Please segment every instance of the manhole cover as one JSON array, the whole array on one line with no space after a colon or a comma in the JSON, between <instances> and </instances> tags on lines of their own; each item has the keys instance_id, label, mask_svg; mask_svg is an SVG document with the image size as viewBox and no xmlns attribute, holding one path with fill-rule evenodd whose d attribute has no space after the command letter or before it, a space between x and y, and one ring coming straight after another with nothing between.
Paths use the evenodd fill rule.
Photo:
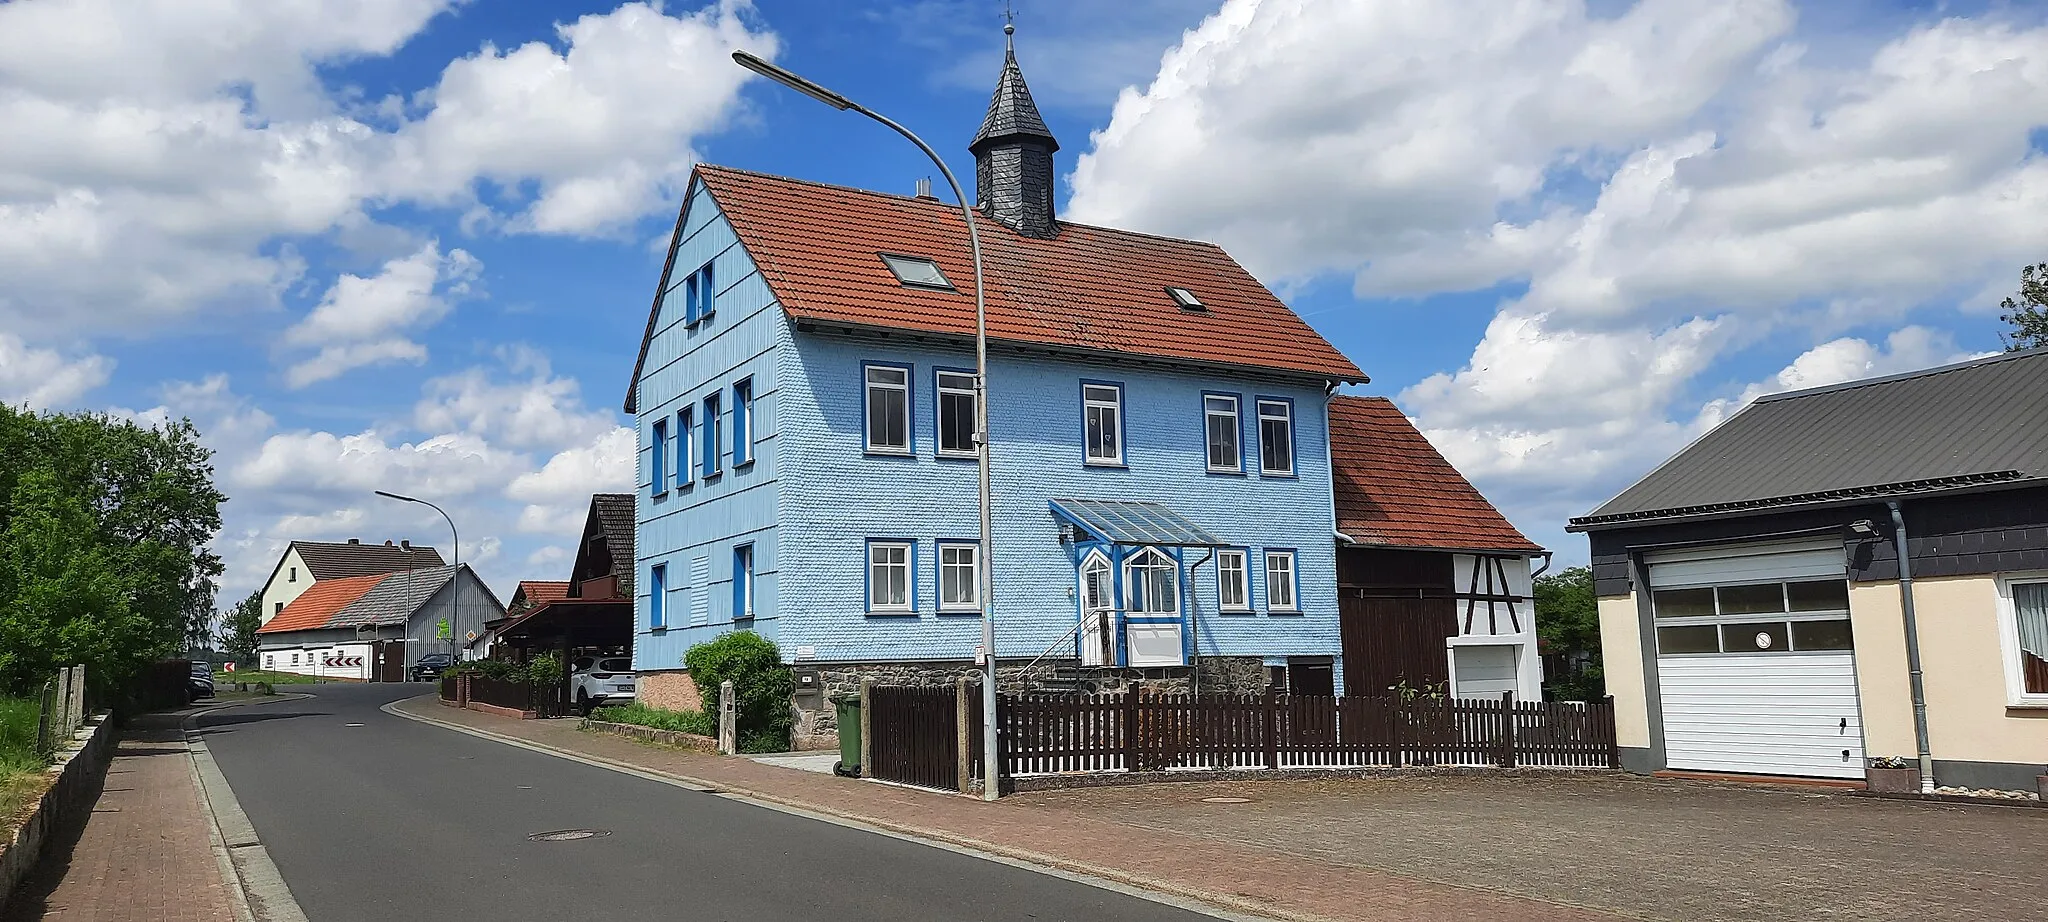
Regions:
<instances>
[{"instance_id":1,"label":"manhole cover","mask_svg":"<svg viewBox=\"0 0 2048 922\"><path fill-rule=\"evenodd\" d=\"M610 830L594 829L569 829L531 834L527 837L532 841L548 842L571 841L605 837L611 834Z\"/></svg>"},{"instance_id":2,"label":"manhole cover","mask_svg":"<svg viewBox=\"0 0 2048 922\"><path fill-rule=\"evenodd\" d=\"M1251 798L1225 796L1203 797L1201 802L1216 804L1239 804L1252 802Z\"/></svg>"}]
</instances>

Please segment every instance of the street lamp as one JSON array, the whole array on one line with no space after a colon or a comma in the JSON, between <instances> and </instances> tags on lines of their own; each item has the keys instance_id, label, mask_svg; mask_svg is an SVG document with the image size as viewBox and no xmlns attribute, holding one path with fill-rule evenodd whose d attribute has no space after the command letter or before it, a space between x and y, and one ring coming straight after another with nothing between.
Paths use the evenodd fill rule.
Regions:
<instances>
[{"instance_id":1,"label":"street lamp","mask_svg":"<svg viewBox=\"0 0 2048 922\"><path fill-rule=\"evenodd\" d=\"M455 626L461 617L462 586L460 578L460 554L459 535L451 517L437 505L425 500L376 489L376 495L403 502L425 505L443 516L450 526L453 549L453 570L452 575L454 612L449 619L449 635L451 666L459 659L456 652ZM408 605L412 604L409 567L408 572ZM408 547L407 554L412 553Z\"/></svg>"},{"instance_id":2,"label":"street lamp","mask_svg":"<svg viewBox=\"0 0 2048 922\"><path fill-rule=\"evenodd\" d=\"M930 146L902 125L820 85L744 51L734 51L732 57L739 65L836 109L854 111L883 124L911 142L935 164L954 192L966 225L973 264L976 323L976 439L979 475L978 496L980 529L979 572L982 613L984 800L995 800L998 796L1000 768L996 723L996 655L993 623L995 607L992 573L993 547L991 501L991 463L988 429L986 312L982 256L973 211L953 173Z\"/></svg>"}]
</instances>

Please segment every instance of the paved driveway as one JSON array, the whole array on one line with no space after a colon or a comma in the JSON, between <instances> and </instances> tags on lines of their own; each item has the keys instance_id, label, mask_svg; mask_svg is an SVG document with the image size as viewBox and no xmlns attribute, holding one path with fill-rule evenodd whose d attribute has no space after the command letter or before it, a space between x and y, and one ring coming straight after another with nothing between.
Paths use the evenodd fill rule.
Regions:
<instances>
[{"instance_id":1,"label":"paved driveway","mask_svg":"<svg viewBox=\"0 0 2048 922\"><path fill-rule=\"evenodd\" d=\"M1178 784L1023 794L1038 809L1116 816L1128 824L1251 845L1308 858L1658 919L1775 922L1813 919L2048 920L2048 808L1952 807L1774 787L1626 778L1540 775L1532 778L1413 776L1396 779ZM1202 797L1249 796L1250 804L1212 804Z\"/></svg>"}]
</instances>

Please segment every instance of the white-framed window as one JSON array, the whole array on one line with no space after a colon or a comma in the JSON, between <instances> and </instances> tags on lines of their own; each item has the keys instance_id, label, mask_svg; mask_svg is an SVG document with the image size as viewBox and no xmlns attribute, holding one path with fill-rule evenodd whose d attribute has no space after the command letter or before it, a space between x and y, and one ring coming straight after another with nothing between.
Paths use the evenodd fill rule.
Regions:
<instances>
[{"instance_id":1,"label":"white-framed window","mask_svg":"<svg viewBox=\"0 0 2048 922\"><path fill-rule=\"evenodd\" d=\"M977 457L977 445L975 440L976 416L974 374L940 370L935 373L936 401L936 428L937 454L949 457Z\"/></svg>"},{"instance_id":2,"label":"white-framed window","mask_svg":"<svg viewBox=\"0 0 2048 922\"><path fill-rule=\"evenodd\" d=\"M938 545L938 605L940 611L967 612L979 610L979 590L978 545L969 543L947 542Z\"/></svg>"},{"instance_id":3,"label":"white-framed window","mask_svg":"<svg viewBox=\"0 0 2048 922\"><path fill-rule=\"evenodd\" d=\"M867 551L868 591L868 607L870 611L885 612L913 612L912 575L912 543L907 541L870 541Z\"/></svg>"},{"instance_id":4,"label":"white-framed window","mask_svg":"<svg viewBox=\"0 0 2048 922\"><path fill-rule=\"evenodd\" d=\"M910 435L910 369L900 366L870 365L865 367L865 447L868 452L894 454L909 454L911 450Z\"/></svg>"},{"instance_id":5,"label":"white-framed window","mask_svg":"<svg viewBox=\"0 0 2048 922\"><path fill-rule=\"evenodd\" d=\"M1084 417L1084 441L1085 461L1090 464L1119 465L1124 461L1122 438L1123 433L1121 407L1122 389L1119 385L1084 384L1082 390Z\"/></svg>"},{"instance_id":6,"label":"white-framed window","mask_svg":"<svg viewBox=\"0 0 2048 922\"><path fill-rule=\"evenodd\" d=\"M666 608L667 585L665 564L656 564L651 567L649 585L649 624L651 629L664 629L667 625Z\"/></svg>"},{"instance_id":7,"label":"white-framed window","mask_svg":"<svg viewBox=\"0 0 2048 922\"><path fill-rule=\"evenodd\" d=\"M298 571L296 567L291 567L289 570L289 577L288 582L296 583L297 579L297 573Z\"/></svg>"},{"instance_id":8,"label":"white-framed window","mask_svg":"<svg viewBox=\"0 0 2048 922\"><path fill-rule=\"evenodd\" d=\"M2048 573L2001 580L2000 619L2001 644L2004 648L2010 704L2025 706L2048 705Z\"/></svg>"},{"instance_id":9,"label":"white-framed window","mask_svg":"<svg viewBox=\"0 0 2048 922\"><path fill-rule=\"evenodd\" d=\"M1265 553L1265 573L1267 608L1272 611L1298 611L1296 561L1295 552L1290 550L1270 550Z\"/></svg>"},{"instance_id":10,"label":"white-framed window","mask_svg":"<svg viewBox=\"0 0 2048 922\"><path fill-rule=\"evenodd\" d=\"M1080 569L1082 601L1084 611L1100 611L1113 610L1115 601L1112 566L1100 553L1091 553L1083 563Z\"/></svg>"},{"instance_id":11,"label":"white-framed window","mask_svg":"<svg viewBox=\"0 0 2048 922\"><path fill-rule=\"evenodd\" d=\"M1154 548L1145 548L1127 560L1125 565L1126 577L1125 591L1126 611L1138 615L1170 615L1179 613L1177 566L1171 557Z\"/></svg>"},{"instance_id":12,"label":"white-framed window","mask_svg":"<svg viewBox=\"0 0 2048 922\"><path fill-rule=\"evenodd\" d=\"M265 653L262 658L263 669L269 670L275 667L275 655Z\"/></svg>"},{"instance_id":13,"label":"white-framed window","mask_svg":"<svg viewBox=\"0 0 2048 922\"><path fill-rule=\"evenodd\" d=\"M753 412L754 404L753 381L750 377L735 383L732 387L733 402L731 417L733 467L739 468L753 462Z\"/></svg>"},{"instance_id":14,"label":"white-framed window","mask_svg":"<svg viewBox=\"0 0 2048 922\"><path fill-rule=\"evenodd\" d=\"M735 545L733 552L734 569L733 576L734 607L733 616L735 620L755 618L755 568L753 543Z\"/></svg>"},{"instance_id":15,"label":"white-framed window","mask_svg":"<svg viewBox=\"0 0 2048 922\"><path fill-rule=\"evenodd\" d=\"M300 665L300 653L295 651L291 655L291 665L295 667Z\"/></svg>"},{"instance_id":16,"label":"white-framed window","mask_svg":"<svg viewBox=\"0 0 2048 922\"><path fill-rule=\"evenodd\" d=\"M1660 655L1820 653L1854 649L1846 580L1838 578L1655 588L1650 596L1656 625L1657 650Z\"/></svg>"},{"instance_id":17,"label":"white-framed window","mask_svg":"<svg viewBox=\"0 0 2048 922\"><path fill-rule=\"evenodd\" d=\"M1248 594L1248 553L1241 549L1222 549L1217 552L1216 562L1217 566L1219 607L1225 611L1250 611L1250 602Z\"/></svg>"},{"instance_id":18,"label":"white-framed window","mask_svg":"<svg viewBox=\"0 0 2048 922\"><path fill-rule=\"evenodd\" d=\"M1286 400L1260 399L1257 403L1260 443L1260 473L1274 475L1291 475L1295 473L1292 404Z\"/></svg>"},{"instance_id":19,"label":"white-framed window","mask_svg":"<svg viewBox=\"0 0 2048 922\"><path fill-rule=\"evenodd\" d=\"M1243 469L1242 448L1240 442L1239 398L1234 395L1204 395L1204 418L1207 464L1207 469L1212 472L1240 473Z\"/></svg>"}]
</instances>

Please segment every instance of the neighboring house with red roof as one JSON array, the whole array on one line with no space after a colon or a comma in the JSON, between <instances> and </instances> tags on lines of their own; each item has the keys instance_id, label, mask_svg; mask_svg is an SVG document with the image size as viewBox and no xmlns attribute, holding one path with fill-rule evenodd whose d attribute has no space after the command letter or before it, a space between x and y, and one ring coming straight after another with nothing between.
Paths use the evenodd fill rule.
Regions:
<instances>
[{"instance_id":1,"label":"neighboring house with red roof","mask_svg":"<svg viewBox=\"0 0 2048 922\"><path fill-rule=\"evenodd\" d=\"M972 669L985 608L978 580L974 274L960 210L927 195L899 196L706 165L691 175L624 403L638 426L634 655L648 692L675 681L686 648L723 632L749 628L775 640L812 689L850 691L864 675L945 677ZM1327 408L1332 391L1367 376L1217 245L1060 221L1052 209L1056 149L1012 55L973 142L990 345L987 391L993 463L997 656L1020 666L1041 654L1104 683L1188 675L1197 664L1209 690L1262 691L1272 667L1296 667L1334 691L1340 647ZM798 699L810 731L830 727L827 693Z\"/></svg>"},{"instance_id":2,"label":"neighboring house with red roof","mask_svg":"<svg viewBox=\"0 0 2048 922\"><path fill-rule=\"evenodd\" d=\"M444 566L445 562L434 548L386 541L381 544L366 544L355 538L342 542L293 541L288 544L263 588L262 620L268 623L316 582L338 578L391 573L405 570Z\"/></svg>"},{"instance_id":3,"label":"neighboring house with red roof","mask_svg":"<svg viewBox=\"0 0 2048 922\"><path fill-rule=\"evenodd\" d=\"M505 607L466 564L316 580L258 630L258 657L262 669L336 678L403 682L406 670L425 653L450 652L473 635L480 635L486 622L503 617ZM440 638L442 622L448 622L453 641Z\"/></svg>"},{"instance_id":4,"label":"neighboring house with red roof","mask_svg":"<svg viewBox=\"0 0 2048 922\"><path fill-rule=\"evenodd\" d=\"M1337 577L1341 599L1344 687L1362 695L1397 686L1438 690L1460 698L1495 697L1510 691L1529 701L1541 697L1542 666L1535 633L1531 559L1549 555L1523 535L1440 454L1388 398L1337 395L1329 405L1331 457L1338 538Z\"/></svg>"},{"instance_id":5,"label":"neighboring house with red roof","mask_svg":"<svg viewBox=\"0 0 2048 922\"><path fill-rule=\"evenodd\" d=\"M519 582L512 599L507 605L507 616L515 616L529 610L559 599L567 598L570 585L568 581L524 580Z\"/></svg>"}]
</instances>

